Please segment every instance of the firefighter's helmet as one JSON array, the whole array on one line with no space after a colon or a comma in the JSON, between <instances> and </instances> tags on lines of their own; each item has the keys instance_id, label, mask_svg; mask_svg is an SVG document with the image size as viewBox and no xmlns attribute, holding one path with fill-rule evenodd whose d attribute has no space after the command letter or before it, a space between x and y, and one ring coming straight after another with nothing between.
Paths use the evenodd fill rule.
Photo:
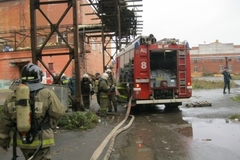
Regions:
<instances>
[{"instance_id":1,"label":"firefighter's helmet","mask_svg":"<svg viewBox=\"0 0 240 160\"><path fill-rule=\"evenodd\" d=\"M107 73L111 73L113 71L111 69L107 69L106 72Z\"/></svg>"},{"instance_id":2,"label":"firefighter's helmet","mask_svg":"<svg viewBox=\"0 0 240 160\"><path fill-rule=\"evenodd\" d=\"M22 68L21 73L21 79L24 84L24 82L31 83L38 83L42 81L43 73L40 67L34 64L30 63L26 65Z\"/></svg>"},{"instance_id":3,"label":"firefighter's helmet","mask_svg":"<svg viewBox=\"0 0 240 160\"><path fill-rule=\"evenodd\" d=\"M101 76L101 78L107 80L109 76L108 75L107 73L103 73Z\"/></svg>"},{"instance_id":4,"label":"firefighter's helmet","mask_svg":"<svg viewBox=\"0 0 240 160\"><path fill-rule=\"evenodd\" d=\"M83 78L89 78L88 74L85 73L83 76Z\"/></svg>"}]
</instances>

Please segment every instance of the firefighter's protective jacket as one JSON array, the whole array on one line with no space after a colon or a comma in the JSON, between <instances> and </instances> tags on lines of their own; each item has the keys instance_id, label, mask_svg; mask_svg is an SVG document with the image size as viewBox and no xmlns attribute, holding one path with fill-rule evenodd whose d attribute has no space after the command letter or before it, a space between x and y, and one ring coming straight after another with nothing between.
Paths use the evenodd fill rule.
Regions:
<instances>
[{"instance_id":1,"label":"firefighter's protective jacket","mask_svg":"<svg viewBox=\"0 0 240 160\"><path fill-rule=\"evenodd\" d=\"M111 87L108 93L109 94L115 94L115 88L117 84L116 85L116 80L113 76L109 76L108 81L109 86ZM115 87L112 87L113 86Z\"/></svg>"},{"instance_id":2,"label":"firefighter's protective jacket","mask_svg":"<svg viewBox=\"0 0 240 160\"><path fill-rule=\"evenodd\" d=\"M101 79L99 82L99 90L100 98L107 98L108 96L108 92L110 88L108 84L108 81L104 79Z\"/></svg>"},{"instance_id":3,"label":"firefighter's protective jacket","mask_svg":"<svg viewBox=\"0 0 240 160\"><path fill-rule=\"evenodd\" d=\"M94 87L94 93L97 94L98 94L99 90L99 86L98 88L99 84L99 78L94 80L94 84L93 89Z\"/></svg>"},{"instance_id":4,"label":"firefighter's protective jacket","mask_svg":"<svg viewBox=\"0 0 240 160\"><path fill-rule=\"evenodd\" d=\"M63 116L65 112L64 108L57 97L53 91L47 88L43 88L45 89L40 90L35 97L35 109L36 117L39 124L44 118L44 123L49 125L45 125L42 135L42 148L48 147L53 145L55 144L54 139L53 130L51 129L52 127L52 123L50 122L58 120L61 116ZM16 105L15 107L16 96L15 92L12 92L7 98L4 103L1 114L0 121L0 146L5 147L9 147L9 146L11 139L11 129L16 126ZM38 135L36 135L34 140L33 143L29 144L23 144L21 138L19 134L17 134L17 146L20 148L31 149L35 149L39 146L40 142ZM43 117L45 117L46 114L46 118Z\"/></svg>"}]
</instances>

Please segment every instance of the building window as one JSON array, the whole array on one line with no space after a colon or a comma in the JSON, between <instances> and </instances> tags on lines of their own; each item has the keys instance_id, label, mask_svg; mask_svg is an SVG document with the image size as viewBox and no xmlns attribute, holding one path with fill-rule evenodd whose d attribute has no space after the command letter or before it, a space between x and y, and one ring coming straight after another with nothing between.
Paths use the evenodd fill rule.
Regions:
<instances>
[{"instance_id":1,"label":"building window","mask_svg":"<svg viewBox=\"0 0 240 160\"><path fill-rule=\"evenodd\" d=\"M38 37L37 38L37 42L38 44L36 45L42 45L45 40L45 37L41 36L40 36Z\"/></svg>"},{"instance_id":2,"label":"building window","mask_svg":"<svg viewBox=\"0 0 240 160\"><path fill-rule=\"evenodd\" d=\"M198 60L196 59L195 58L194 63L198 63Z\"/></svg>"},{"instance_id":3,"label":"building window","mask_svg":"<svg viewBox=\"0 0 240 160\"><path fill-rule=\"evenodd\" d=\"M240 62L240 57L237 57L237 61Z\"/></svg>"},{"instance_id":4,"label":"building window","mask_svg":"<svg viewBox=\"0 0 240 160\"><path fill-rule=\"evenodd\" d=\"M232 65L228 65L228 70L231 71L232 71Z\"/></svg>"},{"instance_id":5,"label":"building window","mask_svg":"<svg viewBox=\"0 0 240 160\"><path fill-rule=\"evenodd\" d=\"M212 62L216 62L216 59L212 59Z\"/></svg>"},{"instance_id":6,"label":"building window","mask_svg":"<svg viewBox=\"0 0 240 160\"><path fill-rule=\"evenodd\" d=\"M198 66L194 66L194 72L198 72Z\"/></svg>"},{"instance_id":7,"label":"building window","mask_svg":"<svg viewBox=\"0 0 240 160\"><path fill-rule=\"evenodd\" d=\"M223 62L223 59L219 59L219 62Z\"/></svg>"},{"instance_id":8,"label":"building window","mask_svg":"<svg viewBox=\"0 0 240 160\"><path fill-rule=\"evenodd\" d=\"M92 49L92 50L96 50L96 45L95 40L92 40L92 47L91 45Z\"/></svg>"},{"instance_id":9,"label":"building window","mask_svg":"<svg viewBox=\"0 0 240 160\"><path fill-rule=\"evenodd\" d=\"M62 38L63 37L67 43L68 41L68 34L66 33L61 33L62 37L59 37L61 36L57 35L57 43L64 44L65 44L64 40Z\"/></svg>"},{"instance_id":10,"label":"building window","mask_svg":"<svg viewBox=\"0 0 240 160\"><path fill-rule=\"evenodd\" d=\"M99 43L98 46L98 51L101 55L102 51L102 44Z\"/></svg>"},{"instance_id":11,"label":"building window","mask_svg":"<svg viewBox=\"0 0 240 160\"><path fill-rule=\"evenodd\" d=\"M54 69L53 64L54 63L48 63L48 67L50 71Z\"/></svg>"},{"instance_id":12,"label":"building window","mask_svg":"<svg viewBox=\"0 0 240 160\"><path fill-rule=\"evenodd\" d=\"M224 68L221 64L219 67L220 71L223 71L223 67Z\"/></svg>"}]
</instances>

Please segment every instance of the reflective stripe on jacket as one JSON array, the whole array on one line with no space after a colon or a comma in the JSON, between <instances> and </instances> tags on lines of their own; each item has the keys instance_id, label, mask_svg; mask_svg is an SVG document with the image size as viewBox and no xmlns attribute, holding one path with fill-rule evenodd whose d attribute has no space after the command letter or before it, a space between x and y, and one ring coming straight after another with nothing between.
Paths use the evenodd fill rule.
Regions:
<instances>
[{"instance_id":1,"label":"reflective stripe on jacket","mask_svg":"<svg viewBox=\"0 0 240 160\"><path fill-rule=\"evenodd\" d=\"M40 90L35 98L35 108L36 118L39 124L42 121L46 114L46 118L44 120L44 124L49 124L50 127L47 128L43 130L42 137L42 146L43 148L54 145L54 135L52 130L50 120L52 119L57 120L62 116L64 115L65 111L65 110L61 103L54 92L47 88L43 88L45 89ZM9 146L10 142L10 136L11 128L15 126L16 126L16 108L15 103L16 99L16 95L13 91L11 94L9 94L3 105L1 114L0 119L0 146ZM38 147L39 143L39 138L38 133L36 136L32 144L23 144L20 136L17 133L17 143L18 147L28 149L35 149Z\"/></svg>"},{"instance_id":2,"label":"reflective stripe on jacket","mask_svg":"<svg viewBox=\"0 0 240 160\"><path fill-rule=\"evenodd\" d=\"M44 130L43 131L42 137L43 141L42 139L42 144L43 148L55 145L54 137L53 132L51 128L48 129ZM19 134L18 133L17 140L17 146L20 148L26 148L24 149L33 148L38 148L38 147L40 143L39 137L38 134L36 136L33 142L34 143L28 144L26 144L22 143L22 140Z\"/></svg>"},{"instance_id":3,"label":"reflective stripe on jacket","mask_svg":"<svg viewBox=\"0 0 240 160\"><path fill-rule=\"evenodd\" d=\"M108 81L103 79L100 81L99 82L99 90L100 98L102 98L109 97L107 95L110 88L108 84Z\"/></svg>"}]
</instances>

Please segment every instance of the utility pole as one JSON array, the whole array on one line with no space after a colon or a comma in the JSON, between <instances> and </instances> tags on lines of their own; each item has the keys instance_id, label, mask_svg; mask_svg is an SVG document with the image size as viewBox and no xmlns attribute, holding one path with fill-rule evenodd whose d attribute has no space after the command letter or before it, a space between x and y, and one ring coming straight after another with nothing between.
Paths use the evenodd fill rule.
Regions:
<instances>
[{"instance_id":1,"label":"utility pole","mask_svg":"<svg viewBox=\"0 0 240 160\"><path fill-rule=\"evenodd\" d=\"M226 66L228 69L228 57L225 57Z\"/></svg>"}]
</instances>

